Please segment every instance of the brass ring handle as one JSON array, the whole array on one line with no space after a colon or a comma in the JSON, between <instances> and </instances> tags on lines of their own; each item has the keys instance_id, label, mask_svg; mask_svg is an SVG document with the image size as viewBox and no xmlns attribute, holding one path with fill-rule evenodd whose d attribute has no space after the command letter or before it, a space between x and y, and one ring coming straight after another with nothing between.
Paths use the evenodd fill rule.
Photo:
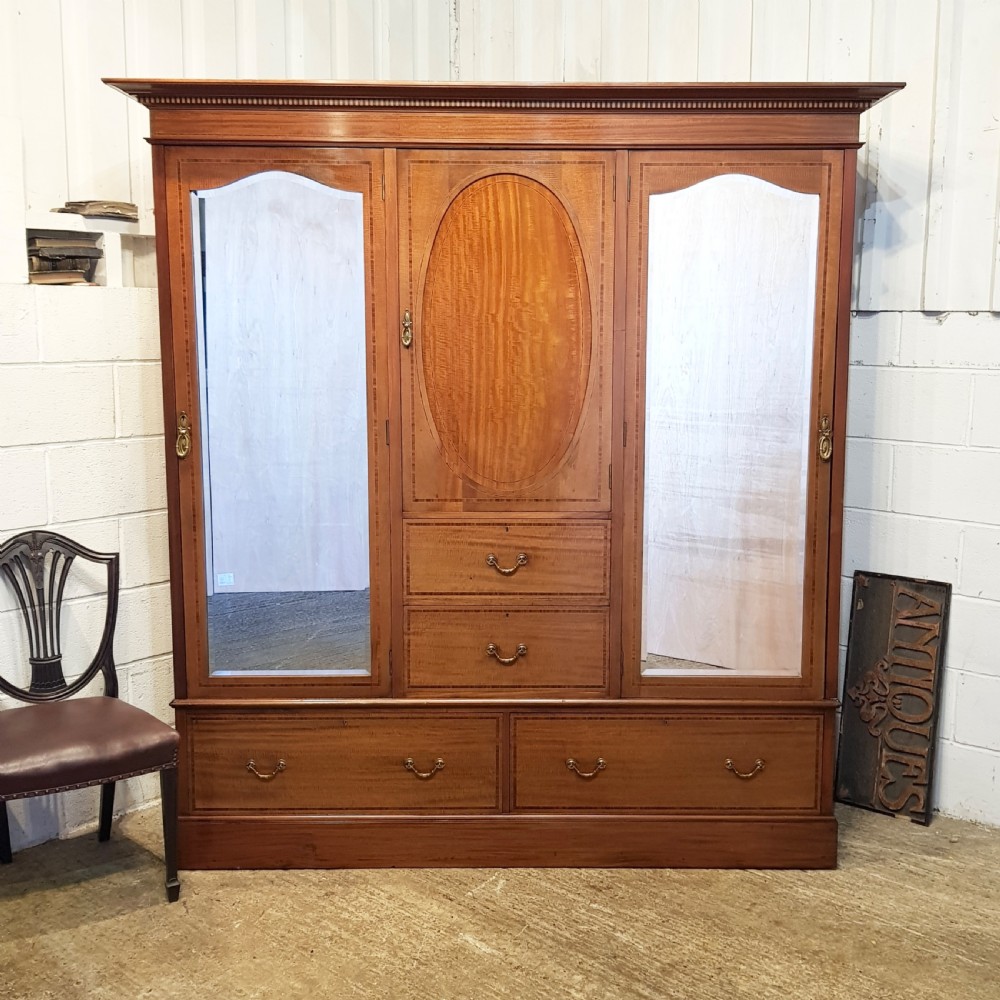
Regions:
<instances>
[{"instance_id":1,"label":"brass ring handle","mask_svg":"<svg viewBox=\"0 0 1000 1000\"><path fill-rule=\"evenodd\" d=\"M274 770L269 773L262 773L257 770L255 760L251 758L246 765L246 770L255 775L259 780L266 781L270 781L286 769L286 761L283 759L279 759Z\"/></svg>"},{"instance_id":2,"label":"brass ring handle","mask_svg":"<svg viewBox=\"0 0 1000 1000\"><path fill-rule=\"evenodd\" d=\"M175 446L175 450L178 458L184 459L190 452L191 448L191 429L188 416L185 411L181 411L178 416L177 435Z\"/></svg>"},{"instance_id":3,"label":"brass ring handle","mask_svg":"<svg viewBox=\"0 0 1000 1000\"><path fill-rule=\"evenodd\" d=\"M765 761L759 758L755 760L753 769L748 772L742 772L738 770L733 760L728 757L725 761L725 767L732 772L739 778L744 779L751 779L763 770L765 766Z\"/></svg>"},{"instance_id":4,"label":"brass ring handle","mask_svg":"<svg viewBox=\"0 0 1000 1000\"><path fill-rule=\"evenodd\" d=\"M598 757L594 769L588 772L580 770L577 761L572 758L566 760L566 764L567 768L575 773L580 777L584 779L592 779L600 772L607 768L607 763L602 757Z\"/></svg>"},{"instance_id":5,"label":"brass ring handle","mask_svg":"<svg viewBox=\"0 0 1000 1000\"><path fill-rule=\"evenodd\" d=\"M527 647L523 644L518 644L514 655L507 657L501 656L497 644L490 642L486 649L487 655L495 657L499 663L506 665L510 665L516 662L517 658L527 655Z\"/></svg>"},{"instance_id":6,"label":"brass ring handle","mask_svg":"<svg viewBox=\"0 0 1000 1000\"><path fill-rule=\"evenodd\" d=\"M824 415L820 419L819 425L818 454L821 461L828 462L831 460L833 451L832 430L830 416Z\"/></svg>"},{"instance_id":7,"label":"brass ring handle","mask_svg":"<svg viewBox=\"0 0 1000 1000\"><path fill-rule=\"evenodd\" d=\"M516 557L515 565L509 568L501 567L497 556L493 553L488 554L486 558L487 565L492 567L505 576L511 576L522 566L526 565L528 561L528 555L524 552L519 552Z\"/></svg>"},{"instance_id":8,"label":"brass ring handle","mask_svg":"<svg viewBox=\"0 0 1000 1000\"><path fill-rule=\"evenodd\" d=\"M436 759L430 771L424 772L418 770L412 757L408 757L404 762L403 766L407 770L413 773L417 778L425 780L432 778L436 773L444 768L445 762L440 758Z\"/></svg>"}]
</instances>

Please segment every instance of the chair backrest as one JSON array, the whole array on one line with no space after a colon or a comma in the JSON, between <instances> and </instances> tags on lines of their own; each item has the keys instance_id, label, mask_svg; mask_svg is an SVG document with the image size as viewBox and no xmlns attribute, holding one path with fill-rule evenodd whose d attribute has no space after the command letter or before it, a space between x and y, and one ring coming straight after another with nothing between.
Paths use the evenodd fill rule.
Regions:
<instances>
[{"instance_id":1,"label":"chair backrest","mask_svg":"<svg viewBox=\"0 0 1000 1000\"><path fill-rule=\"evenodd\" d=\"M29 702L46 702L68 697L85 687L99 670L103 673L106 696L118 695L117 675L113 659L113 641L117 615L119 583L119 554L95 552L55 532L37 530L18 534L0 546L0 572L14 591L28 633L30 680L26 689L0 675L0 690L17 699ZM105 566L107 574L107 606L103 633L93 662L74 680L68 684L63 673L60 628L63 597L71 565L77 557Z\"/></svg>"}]
</instances>

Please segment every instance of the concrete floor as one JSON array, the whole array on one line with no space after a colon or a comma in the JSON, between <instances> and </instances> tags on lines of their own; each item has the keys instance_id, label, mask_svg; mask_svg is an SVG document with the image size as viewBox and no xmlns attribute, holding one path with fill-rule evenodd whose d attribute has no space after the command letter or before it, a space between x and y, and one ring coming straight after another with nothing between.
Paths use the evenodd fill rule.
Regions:
<instances>
[{"instance_id":1,"label":"concrete floor","mask_svg":"<svg viewBox=\"0 0 1000 1000\"><path fill-rule=\"evenodd\" d=\"M21 1000L104 1000L108 998L386 998L562 1000L566 998L815 1000L996 1000L1000 995L1000 831L937 817L929 828L845 808L841 817L841 866L834 872L550 870L421 870L261 872L183 872L181 902L167 906L162 891L158 809L128 817L116 825L112 843L99 845L93 836L49 843L16 854L13 865L0 868L0 997Z\"/></svg>"}]
</instances>

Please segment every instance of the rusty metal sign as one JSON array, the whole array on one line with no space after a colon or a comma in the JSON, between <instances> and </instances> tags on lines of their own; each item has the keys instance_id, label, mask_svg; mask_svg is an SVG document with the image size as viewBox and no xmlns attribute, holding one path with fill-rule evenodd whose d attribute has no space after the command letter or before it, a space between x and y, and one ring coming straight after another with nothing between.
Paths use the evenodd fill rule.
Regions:
<instances>
[{"instance_id":1,"label":"rusty metal sign","mask_svg":"<svg viewBox=\"0 0 1000 1000\"><path fill-rule=\"evenodd\" d=\"M930 820L930 795L938 704L951 591L951 584L870 573L855 572L841 722L836 789L837 800L888 814L901 814L926 825Z\"/></svg>"}]
</instances>

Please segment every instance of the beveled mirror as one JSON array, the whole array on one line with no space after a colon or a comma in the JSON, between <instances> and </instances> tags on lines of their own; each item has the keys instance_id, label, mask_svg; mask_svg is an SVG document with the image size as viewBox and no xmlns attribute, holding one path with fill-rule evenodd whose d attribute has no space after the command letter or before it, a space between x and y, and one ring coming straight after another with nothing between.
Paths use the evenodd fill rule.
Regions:
<instances>
[{"instance_id":1,"label":"beveled mirror","mask_svg":"<svg viewBox=\"0 0 1000 1000\"><path fill-rule=\"evenodd\" d=\"M294 173L268 170L219 187L191 192L199 382L210 674L367 674L371 668L369 505L363 203L362 193L338 190Z\"/></svg>"},{"instance_id":2,"label":"beveled mirror","mask_svg":"<svg viewBox=\"0 0 1000 1000\"><path fill-rule=\"evenodd\" d=\"M643 676L800 675L803 659L803 620L809 463L815 437L810 430L820 196L787 189L753 176L731 172L649 197L648 238L641 666Z\"/></svg>"}]
</instances>

